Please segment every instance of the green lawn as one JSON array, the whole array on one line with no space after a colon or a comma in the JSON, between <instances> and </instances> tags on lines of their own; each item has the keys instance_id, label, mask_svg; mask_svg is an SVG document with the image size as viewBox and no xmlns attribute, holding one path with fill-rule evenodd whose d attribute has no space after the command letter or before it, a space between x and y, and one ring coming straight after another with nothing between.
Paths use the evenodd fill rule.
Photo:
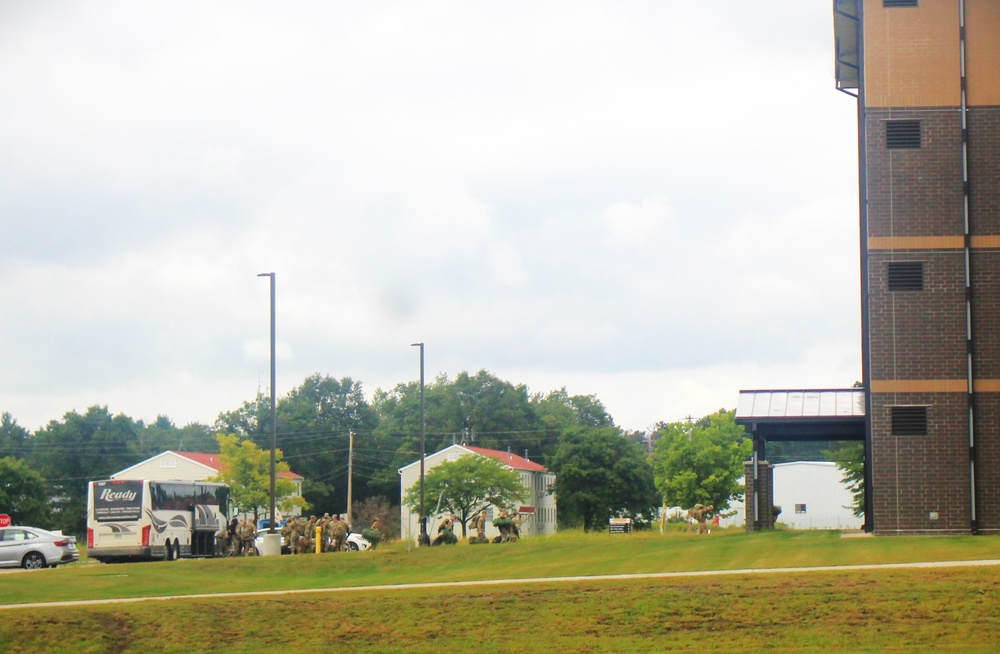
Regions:
<instances>
[{"instance_id":1,"label":"green lawn","mask_svg":"<svg viewBox=\"0 0 1000 654\"><path fill-rule=\"evenodd\" d=\"M83 563L52 570L0 575L0 604L26 604L0 613L0 651L142 652L199 650L263 652L282 646L293 633L298 652L320 651L332 639L365 652L410 652L452 650L545 652L709 650L858 651L1000 651L1000 567L987 567L691 577L648 580L540 583L417 590L377 590L218 599L190 599L66 608L30 607L32 602L287 589L312 589L410 583L679 571L751 569L902 562L1000 559L1000 537L842 538L835 532L776 532L752 534L731 531L700 537L684 533L620 535L567 533L508 545L458 546L408 550L400 544L373 552L270 558L199 560L118 565Z\"/></svg>"}]
</instances>

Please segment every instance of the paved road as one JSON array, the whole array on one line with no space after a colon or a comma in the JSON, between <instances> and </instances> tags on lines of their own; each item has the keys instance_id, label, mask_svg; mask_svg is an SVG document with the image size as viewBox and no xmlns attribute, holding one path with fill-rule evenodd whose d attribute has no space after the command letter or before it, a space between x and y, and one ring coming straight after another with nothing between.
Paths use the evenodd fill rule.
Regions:
<instances>
[{"instance_id":1,"label":"paved road","mask_svg":"<svg viewBox=\"0 0 1000 654\"><path fill-rule=\"evenodd\" d=\"M655 579L735 575L786 574L815 572L881 570L894 569L1000 566L1000 559L990 560L927 562L786 568L746 569L679 572L537 578L403 584L307 589L239 592L92 600L48 602L0 605L0 610L8 610L59 607L73 607L157 601L279 596L367 591L384 591L423 588L444 588L490 586L495 585L557 583L588 581Z\"/></svg>"}]
</instances>

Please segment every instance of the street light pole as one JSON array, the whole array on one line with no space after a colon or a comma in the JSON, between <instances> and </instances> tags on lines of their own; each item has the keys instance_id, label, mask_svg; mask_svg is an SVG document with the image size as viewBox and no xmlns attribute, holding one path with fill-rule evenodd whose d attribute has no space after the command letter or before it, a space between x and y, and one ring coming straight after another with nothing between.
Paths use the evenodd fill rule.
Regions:
<instances>
[{"instance_id":1,"label":"street light pole","mask_svg":"<svg viewBox=\"0 0 1000 654\"><path fill-rule=\"evenodd\" d=\"M421 439L420 480L420 532L418 543L421 546L425 546L430 545L430 539L427 530L427 517L425 514L425 499L424 488L425 466L425 431L426 426L425 415L424 349L424 342L410 344L420 349L420 405Z\"/></svg>"},{"instance_id":2,"label":"street light pole","mask_svg":"<svg viewBox=\"0 0 1000 654\"><path fill-rule=\"evenodd\" d=\"M271 422L270 473L270 506L268 535L275 535L276 506L276 388L275 305L275 272L258 274L258 277L270 277L270 400Z\"/></svg>"}]
</instances>

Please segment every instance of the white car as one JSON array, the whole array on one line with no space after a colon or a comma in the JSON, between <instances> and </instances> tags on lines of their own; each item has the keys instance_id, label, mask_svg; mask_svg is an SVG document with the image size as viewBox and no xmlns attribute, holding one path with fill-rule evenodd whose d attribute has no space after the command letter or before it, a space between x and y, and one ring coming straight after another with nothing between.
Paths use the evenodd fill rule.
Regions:
<instances>
[{"instance_id":1,"label":"white car","mask_svg":"<svg viewBox=\"0 0 1000 654\"><path fill-rule=\"evenodd\" d=\"M79 552L76 547L76 538L34 527L18 526L0 527L0 567L22 567L26 569L39 569L47 567L55 567L59 564L79 561Z\"/></svg>"},{"instance_id":2,"label":"white car","mask_svg":"<svg viewBox=\"0 0 1000 654\"><path fill-rule=\"evenodd\" d=\"M371 549L371 543L359 533L354 532L350 532L346 538L345 549L348 551L366 551Z\"/></svg>"},{"instance_id":3,"label":"white car","mask_svg":"<svg viewBox=\"0 0 1000 654\"><path fill-rule=\"evenodd\" d=\"M354 532L350 532L346 538L345 551L366 551L371 549L371 543L359 533ZM259 556L263 551L263 535L268 532L264 531L259 531L255 541L255 550ZM290 554L290 549L286 542L284 537L282 537L281 554Z\"/></svg>"}]
</instances>

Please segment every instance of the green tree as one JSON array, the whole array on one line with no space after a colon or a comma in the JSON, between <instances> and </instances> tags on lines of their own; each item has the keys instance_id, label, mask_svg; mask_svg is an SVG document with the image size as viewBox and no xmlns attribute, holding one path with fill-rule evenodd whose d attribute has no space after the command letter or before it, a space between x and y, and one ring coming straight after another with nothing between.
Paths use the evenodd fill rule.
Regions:
<instances>
[{"instance_id":1,"label":"green tree","mask_svg":"<svg viewBox=\"0 0 1000 654\"><path fill-rule=\"evenodd\" d=\"M138 434L143 425L122 414L112 416L106 407L92 406L82 415L74 411L66 414L61 422L53 421L31 437L31 465L49 482L48 495L51 499L53 527L69 533L83 533L86 522L86 493L88 481L108 478L112 474L135 464L143 458L138 453Z\"/></svg>"},{"instance_id":2,"label":"green tree","mask_svg":"<svg viewBox=\"0 0 1000 654\"><path fill-rule=\"evenodd\" d=\"M586 531L603 529L610 517L628 517L648 521L656 511L658 498L653 481L653 472L646 454L642 447L623 436L619 429L608 427L592 429L577 427L569 430L563 435L549 467L556 475L555 490L559 506L560 524L582 524Z\"/></svg>"},{"instance_id":3,"label":"green tree","mask_svg":"<svg viewBox=\"0 0 1000 654\"><path fill-rule=\"evenodd\" d=\"M850 507L854 515L860 517L864 515L865 507L864 458L864 442L859 442L841 444L840 447L830 449L824 452L827 459L836 463L842 472L842 482L846 484L852 495L852 503Z\"/></svg>"},{"instance_id":4,"label":"green tree","mask_svg":"<svg viewBox=\"0 0 1000 654\"><path fill-rule=\"evenodd\" d=\"M234 507L241 513L252 513L256 522L261 508L270 507L270 450L262 450L250 441L241 441L236 435L221 434L216 437L220 448L220 472L210 480L227 484L230 489L230 499ZM284 513L296 506L302 507L307 506L303 499L295 495L295 485L292 480L278 476L276 480L276 508ZM280 450L276 450L276 473L289 471L288 464L281 460L282 456Z\"/></svg>"},{"instance_id":5,"label":"green tree","mask_svg":"<svg viewBox=\"0 0 1000 654\"><path fill-rule=\"evenodd\" d=\"M346 509L349 444L350 432L355 432L354 499L375 495L398 495L398 477L393 466L393 447L382 442L375 433L378 417L365 398L361 384L348 377L339 379L314 373L284 397L278 398L276 409L277 420L276 435L277 445L284 453L284 459L296 472L304 477L303 496L317 512L343 513ZM235 434L269 451L271 438L270 397L260 394L252 401L246 402L238 409L220 414L215 423L216 432Z\"/></svg>"},{"instance_id":6,"label":"green tree","mask_svg":"<svg viewBox=\"0 0 1000 654\"><path fill-rule=\"evenodd\" d=\"M419 515L432 515L439 502L444 512L456 515L462 523L462 535L466 537L466 523L472 516L489 507L509 508L527 497L528 491L522 484L518 473L492 458L476 455L464 455L456 460L442 463L425 474L425 507L420 507L420 489L418 484L410 488L403 502Z\"/></svg>"},{"instance_id":7,"label":"green tree","mask_svg":"<svg viewBox=\"0 0 1000 654\"><path fill-rule=\"evenodd\" d=\"M444 374L425 386L426 452L434 452L456 442L494 449L525 453L533 460L546 460L555 450L559 427L575 424L577 414L592 409L596 415L604 410L597 401L592 407L589 398L579 399L579 408L572 405L578 401L575 396L567 399L569 407L558 407L555 399L547 407L548 413L561 416L540 421L539 406L543 401L542 396L530 396L526 386L502 380L483 369L476 373L461 372L452 381ZM410 463L420 455L420 386L418 381L398 385L389 391L377 390L372 403L379 418L374 440L382 446L395 451L391 463L384 470L386 485L398 482L397 469Z\"/></svg>"},{"instance_id":8,"label":"green tree","mask_svg":"<svg viewBox=\"0 0 1000 654\"><path fill-rule=\"evenodd\" d=\"M570 396L564 387L544 395L539 393L534 395L531 400L538 418L548 430L561 430L571 427L615 427L614 422L606 408L595 395L580 395Z\"/></svg>"},{"instance_id":9,"label":"green tree","mask_svg":"<svg viewBox=\"0 0 1000 654\"><path fill-rule=\"evenodd\" d=\"M306 378L302 384L280 400L277 407L278 441L288 463L305 478L303 492L307 501L317 512L344 513L347 509L348 466L350 434L355 432L355 443L353 467L353 499L386 494L385 486L373 480L376 472L389 466L391 456L380 443L375 442L372 433L377 423L377 417L365 398L361 384L348 377L337 378L315 374ZM398 480L394 480L391 490L398 496Z\"/></svg>"},{"instance_id":10,"label":"green tree","mask_svg":"<svg viewBox=\"0 0 1000 654\"><path fill-rule=\"evenodd\" d=\"M145 459L167 450L195 452L215 452L218 447L213 430L209 426L198 423L191 423L184 427L178 428L166 415L159 415L154 422L142 426L137 435L138 439L138 451L139 459Z\"/></svg>"},{"instance_id":11,"label":"green tree","mask_svg":"<svg viewBox=\"0 0 1000 654\"><path fill-rule=\"evenodd\" d=\"M737 480L743 475L743 463L751 454L752 444L741 426L735 423L735 411L721 410L704 418L693 424L682 422L657 425L654 436L656 440L653 462L657 489L662 493L665 503L674 506L691 507L696 504L713 505L718 512L728 509L731 501L741 495L742 489Z\"/></svg>"},{"instance_id":12,"label":"green tree","mask_svg":"<svg viewBox=\"0 0 1000 654\"><path fill-rule=\"evenodd\" d=\"M9 412L0 413L0 457L27 458L27 453L29 442L30 432L18 424Z\"/></svg>"},{"instance_id":13,"label":"green tree","mask_svg":"<svg viewBox=\"0 0 1000 654\"><path fill-rule=\"evenodd\" d=\"M4 512L11 516L13 524L31 525L45 528L49 527L50 516L49 499L47 492L47 485L41 474L30 468L24 460L10 457L0 458L0 506Z\"/></svg>"}]
</instances>

